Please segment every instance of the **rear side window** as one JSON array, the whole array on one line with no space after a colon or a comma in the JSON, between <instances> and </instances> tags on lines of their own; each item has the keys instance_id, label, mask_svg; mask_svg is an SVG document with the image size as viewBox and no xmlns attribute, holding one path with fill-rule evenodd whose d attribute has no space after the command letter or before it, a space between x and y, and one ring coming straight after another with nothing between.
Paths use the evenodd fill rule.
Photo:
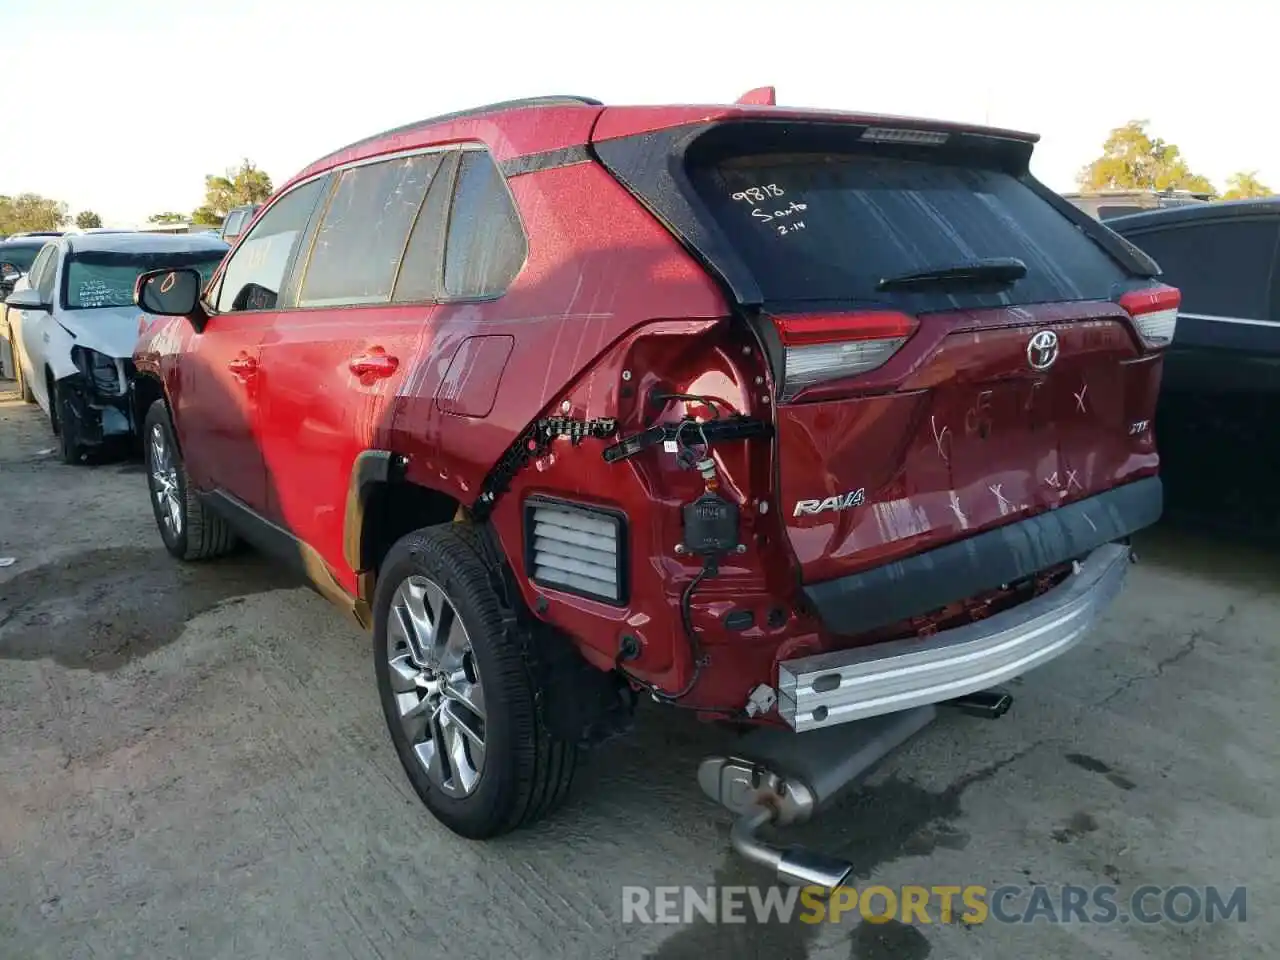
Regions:
<instances>
[{"instance_id":1,"label":"rear side window","mask_svg":"<svg viewBox=\"0 0 1280 960\"><path fill-rule=\"evenodd\" d=\"M433 176L442 161L438 152L349 168L341 174L322 219L307 264L298 300L299 307L384 303L389 302L411 230Z\"/></svg>"},{"instance_id":2,"label":"rear side window","mask_svg":"<svg viewBox=\"0 0 1280 960\"><path fill-rule=\"evenodd\" d=\"M412 228L392 298L396 302L421 302L439 300L442 291L443 255L453 177L458 160L458 152L449 151L435 174L417 218Z\"/></svg>"},{"instance_id":3,"label":"rear side window","mask_svg":"<svg viewBox=\"0 0 1280 960\"><path fill-rule=\"evenodd\" d=\"M853 153L812 153L735 156L693 173L696 188L754 276L766 301L859 301L889 305L912 312L1054 301L1110 298L1114 285L1128 276L1124 268L1025 182L1001 170ZM1023 260L1028 273L1010 287L998 291L974 292L961 290L877 292L880 280L993 257Z\"/></svg>"},{"instance_id":4,"label":"rear side window","mask_svg":"<svg viewBox=\"0 0 1280 960\"><path fill-rule=\"evenodd\" d=\"M277 200L258 221L227 262L217 299L216 307L219 312L275 309L285 272L299 245L299 240L315 207L325 180L321 177L297 187Z\"/></svg>"},{"instance_id":5,"label":"rear side window","mask_svg":"<svg viewBox=\"0 0 1280 960\"><path fill-rule=\"evenodd\" d=\"M1161 230L1125 235L1128 239L1155 259L1164 272L1164 279L1182 291L1181 309L1185 312L1234 318L1259 319L1267 318L1280 224L1280 220L1271 218L1211 222L1177 225Z\"/></svg>"},{"instance_id":6,"label":"rear side window","mask_svg":"<svg viewBox=\"0 0 1280 960\"><path fill-rule=\"evenodd\" d=\"M513 201L504 178L491 157L484 151L466 151L461 155L447 234L445 269L445 292L452 299L494 298L504 293L523 265L527 249L526 239Z\"/></svg>"}]
</instances>

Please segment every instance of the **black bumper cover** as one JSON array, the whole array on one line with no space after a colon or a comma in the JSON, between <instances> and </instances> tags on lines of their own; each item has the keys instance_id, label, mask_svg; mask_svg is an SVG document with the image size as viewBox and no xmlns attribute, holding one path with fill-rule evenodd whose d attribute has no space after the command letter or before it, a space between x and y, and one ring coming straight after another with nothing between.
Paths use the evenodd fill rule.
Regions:
<instances>
[{"instance_id":1,"label":"black bumper cover","mask_svg":"<svg viewBox=\"0 0 1280 960\"><path fill-rule=\"evenodd\" d=\"M1079 558L1101 545L1124 538L1158 521L1164 504L1161 478L1151 477L1118 487L1095 496L913 556L843 578L806 585L803 589L808 601L828 629L838 634L855 634L889 625L1028 577L1061 563Z\"/></svg>"}]
</instances>

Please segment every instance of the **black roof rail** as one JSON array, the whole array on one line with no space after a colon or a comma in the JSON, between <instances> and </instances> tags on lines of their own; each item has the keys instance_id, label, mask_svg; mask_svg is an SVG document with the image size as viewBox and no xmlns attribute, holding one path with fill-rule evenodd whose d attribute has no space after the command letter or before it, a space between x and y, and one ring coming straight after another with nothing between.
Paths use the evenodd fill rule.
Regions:
<instances>
[{"instance_id":1,"label":"black roof rail","mask_svg":"<svg viewBox=\"0 0 1280 960\"><path fill-rule=\"evenodd\" d=\"M601 106L602 102L592 98L569 95L549 95L504 101L466 109L428 118L386 130L350 143L319 158L308 166L319 163L344 152L386 137L441 123L512 109L561 105Z\"/></svg>"}]
</instances>

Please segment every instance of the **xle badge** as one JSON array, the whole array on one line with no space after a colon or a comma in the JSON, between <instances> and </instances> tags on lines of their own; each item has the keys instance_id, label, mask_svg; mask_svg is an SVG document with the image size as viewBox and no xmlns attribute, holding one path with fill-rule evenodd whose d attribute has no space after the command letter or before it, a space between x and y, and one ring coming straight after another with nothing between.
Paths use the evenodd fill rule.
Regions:
<instances>
[{"instance_id":1,"label":"xle badge","mask_svg":"<svg viewBox=\"0 0 1280 960\"><path fill-rule=\"evenodd\" d=\"M865 488L860 488L854 491L820 500L814 499L797 501L794 508L793 517L820 514L827 511L839 511L862 505L865 501Z\"/></svg>"}]
</instances>

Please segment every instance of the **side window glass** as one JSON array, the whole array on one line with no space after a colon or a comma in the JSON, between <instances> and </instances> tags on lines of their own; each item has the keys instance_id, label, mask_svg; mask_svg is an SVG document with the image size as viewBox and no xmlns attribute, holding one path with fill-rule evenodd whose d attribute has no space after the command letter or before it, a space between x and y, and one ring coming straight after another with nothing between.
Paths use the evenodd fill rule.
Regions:
<instances>
[{"instance_id":1,"label":"side window glass","mask_svg":"<svg viewBox=\"0 0 1280 960\"><path fill-rule=\"evenodd\" d=\"M464 151L460 160L447 236L445 266L445 291L450 298L470 299L495 297L504 293L524 263L527 245L518 214L504 178L487 151Z\"/></svg>"},{"instance_id":2,"label":"side window glass","mask_svg":"<svg viewBox=\"0 0 1280 960\"><path fill-rule=\"evenodd\" d=\"M233 237L237 236L241 228L241 223L244 218L243 212L239 211L232 211L228 215L223 225L222 232L224 237Z\"/></svg>"},{"instance_id":3,"label":"side window glass","mask_svg":"<svg viewBox=\"0 0 1280 960\"><path fill-rule=\"evenodd\" d=\"M425 201L412 228L392 298L396 302L423 302L439 300L441 294L444 244L453 179L458 161L457 150L445 154L441 165L434 177Z\"/></svg>"},{"instance_id":4,"label":"side window glass","mask_svg":"<svg viewBox=\"0 0 1280 960\"><path fill-rule=\"evenodd\" d=\"M27 273L27 285L33 289L36 289L45 263L49 255L49 247L46 246L41 248L31 265Z\"/></svg>"},{"instance_id":5,"label":"side window glass","mask_svg":"<svg viewBox=\"0 0 1280 960\"><path fill-rule=\"evenodd\" d=\"M216 309L220 312L252 310L267 310L275 308L286 269L299 245L300 238L320 194L325 178L319 178L296 188L275 202L254 227L228 261L217 297Z\"/></svg>"},{"instance_id":6,"label":"side window glass","mask_svg":"<svg viewBox=\"0 0 1280 960\"><path fill-rule=\"evenodd\" d=\"M341 172L324 214L306 265L298 300L299 307L382 303L389 302L412 227L430 183L441 162L441 153L430 153L355 167Z\"/></svg>"},{"instance_id":7,"label":"side window glass","mask_svg":"<svg viewBox=\"0 0 1280 960\"><path fill-rule=\"evenodd\" d=\"M1161 267L1166 281L1182 290L1182 311L1207 315L1251 319L1266 318L1280 221L1273 218L1199 223L1134 235L1128 238L1154 258Z\"/></svg>"},{"instance_id":8,"label":"side window glass","mask_svg":"<svg viewBox=\"0 0 1280 960\"><path fill-rule=\"evenodd\" d=\"M38 279L36 288L40 294L43 301L52 302L55 291L55 281L57 273L58 253L56 245L48 245L42 255L46 258Z\"/></svg>"}]
</instances>

